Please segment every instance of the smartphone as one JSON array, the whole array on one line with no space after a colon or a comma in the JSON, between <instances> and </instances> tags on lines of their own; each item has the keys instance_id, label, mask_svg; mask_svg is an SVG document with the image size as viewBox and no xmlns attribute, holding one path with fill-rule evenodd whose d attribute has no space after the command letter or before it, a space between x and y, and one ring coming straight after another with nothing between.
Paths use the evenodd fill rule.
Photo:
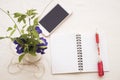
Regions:
<instances>
[{"instance_id":1,"label":"smartphone","mask_svg":"<svg viewBox=\"0 0 120 80\"><path fill-rule=\"evenodd\" d=\"M51 7L53 8L49 10L51 11L47 11L49 12L41 18L39 22L40 23L40 27L42 30L44 35L47 36L48 36L54 32L58 27L58 25L59 27L61 23L65 21L66 18L67 20L67 16L68 18L71 14L71 12L72 11L68 10L68 8L59 3L57 4Z\"/></svg>"}]
</instances>

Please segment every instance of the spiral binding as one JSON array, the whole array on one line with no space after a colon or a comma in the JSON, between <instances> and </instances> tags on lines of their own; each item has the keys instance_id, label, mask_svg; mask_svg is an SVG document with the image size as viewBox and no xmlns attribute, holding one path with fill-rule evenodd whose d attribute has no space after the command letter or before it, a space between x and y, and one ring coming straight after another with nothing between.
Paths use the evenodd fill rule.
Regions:
<instances>
[{"instance_id":1,"label":"spiral binding","mask_svg":"<svg viewBox=\"0 0 120 80\"><path fill-rule=\"evenodd\" d=\"M83 64L82 51L81 38L81 34L76 34L76 42L77 46L76 44L77 48L77 52L78 64L78 70L81 71L83 70Z\"/></svg>"}]
</instances>

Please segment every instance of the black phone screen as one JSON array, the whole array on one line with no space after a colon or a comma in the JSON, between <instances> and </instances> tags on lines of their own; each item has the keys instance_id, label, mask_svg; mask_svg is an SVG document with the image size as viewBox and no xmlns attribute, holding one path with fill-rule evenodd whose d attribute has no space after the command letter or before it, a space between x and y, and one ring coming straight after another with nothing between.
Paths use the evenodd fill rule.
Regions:
<instances>
[{"instance_id":1,"label":"black phone screen","mask_svg":"<svg viewBox=\"0 0 120 80\"><path fill-rule=\"evenodd\" d=\"M51 32L63 19L69 15L58 3L47 15L42 18L39 22L48 32Z\"/></svg>"}]
</instances>

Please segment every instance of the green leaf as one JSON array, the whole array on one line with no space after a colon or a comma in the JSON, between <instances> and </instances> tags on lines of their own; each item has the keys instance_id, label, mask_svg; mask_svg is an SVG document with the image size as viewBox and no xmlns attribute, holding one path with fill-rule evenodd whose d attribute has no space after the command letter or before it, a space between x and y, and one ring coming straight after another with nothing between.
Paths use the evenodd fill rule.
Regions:
<instances>
[{"instance_id":1,"label":"green leaf","mask_svg":"<svg viewBox=\"0 0 120 80\"><path fill-rule=\"evenodd\" d=\"M7 11L8 14L11 12Z\"/></svg>"},{"instance_id":2,"label":"green leaf","mask_svg":"<svg viewBox=\"0 0 120 80\"><path fill-rule=\"evenodd\" d=\"M19 56L19 62L21 62L21 61L25 55L25 53Z\"/></svg>"},{"instance_id":3,"label":"green leaf","mask_svg":"<svg viewBox=\"0 0 120 80\"><path fill-rule=\"evenodd\" d=\"M26 23L25 17L23 20L24 23Z\"/></svg>"},{"instance_id":4,"label":"green leaf","mask_svg":"<svg viewBox=\"0 0 120 80\"><path fill-rule=\"evenodd\" d=\"M38 13L34 12L37 10L35 9L31 9L29 10L28 10L26 14L29 16L36 15Z\"/></svg>"},{"instance_id":5,"label":"green leaf","mask_svg":"<svg viewBox=\"0 0 120 80\"><path fill-rule=\"evenodd\" d=\"M17 25L15 23L14 28L17 28Z\"/></svg>"},{"instance_id":6,"label":"green leaf","mask_svg":"<svg viewBox=\"0 0 120 80\"><path fill-rule=\"evenodd\" d=\"M39 21L38 23L38 17L34 19L34 25L38 25Z\"/></svg>"},{"instance_id":7,"label":"green leaf","mask_svg":"<svg viewBox=\"0 0 120 80\"><path fill-rule=\"evenodd\" d=\"M32 32L32 33L34 37L35 38L39 38L39 36L38 31L37 33L34 29Z\"/></svg>"},{"instance_id":8,"label":"green leaf","mask_svg":"<svg viewBox=\"0 0 120 80\"><path fill-rule=\"evenodd\" d=\"M35 9L29 9L34 12L35 11L37 10Z\"/></svg>"},{"instance_id":9,"label":"green leaf","mask_svg":"<svg viewBox=\"0 0 120 80\"><path fill-rule=\"evenodd\" d=\"M23 42L20 38L16 38L16 41L21 45L25 44Z\"/></svg>"},{"instance_id":10,"label":"green leaf","mask_svg":"<svg viewBox=\"0 0 120 80\"><path fill-rule=\"evenodd\" d=\"M31 56L36 56L36 52L30 52L29 54L33 55Z\"/></svg>"},{"instance_id":11,"label":"green leaf","mask_svg":"<svg viewBox=\"0 0 120 80\"><path fill-rule=\"evenodd\" d=\"M37 15L34 15L30 18L32 19Z\"/></svg>"},{"instance_id":12,"label":"green leaf","mask_svg":"<svg viewBox=\"0 0 120 80\"><path fill-rule=\"evenodd\" d=\"M26 44L24 48L24 52L27 53L29 53L28 45Z\"/></svg>"},{"instance_id":13,"label":"green leaf","mask_svg":"<svg viewBox=\"0 0 120 80\"><path fill-rule=\"evenodd\" d=\"M12 42L13 41L17 39L14 38L10 38Z\"/></svg>"},{"instance_id":14,"label":"green leaf","mask_svg":"<svg viewBox=\"0 0 120 80\"><path fill-rule=\"evenodd\" d=\"M19 24L22 20L22 18L20 16L18 19Z\"/></svg>"},{"instance_id":15,"label":"green leaf","mask_svg":"<svg viewBox=\"0 0 120 80\"><path fill-rule=\"evenodd\" d=\"M29 31L33 30L33 26L29 26L27 29L28 32L31 32Z\"/></svg>"},{"instance_id":16,"label":"green leaf","mask_svg":"<svg viewBox=\"0 0 120 80\"><path fill-rule=\"evenodd\" d=\"M7 31L13 30L12 29L12 27L8 27Z\"/></svg>"},{"instance_id":17,"label":"green leaf","mask_svg":"<svg viewBox=\"0 0 120 80\"><path fill-rule=\"evenodd\" d=\"M24 29L23 30L22 28L21 33L24 34Z\"/></svg>"},{"instance_id":18,"label":"green leaf","mask_svg":"<svg viewBox=\"0 0 120 80\"><path fill-rule=\"evenodd\" d=\"M38 14L36 13L32 13L31 18L32 19Z\"/></svg>"},{"instance_id":19,"label":"green leaf","mask_svg":"<svg viewBox=\"0 0 120 80\"><path fill-rule=\"evenodd\" d=\"M22 14L19 18L18 16L18 22L24 21L22 22L26 23L25 19L26 17L27 16L23 14L23 16Z\"/></svg>"},{"instance_id":20,"label":"green leaf","mask_svg":"<svg viewBox=\"0 0 120 80\"><path fill-rule=\"evenodd\" d=\"M24 34L20 36L20 38L27 39L28 38L28 34Z\"/></svg>"},{"instance_id":21,"label":"green leaf","mask_svg":"<svg viewBox=\"0 0 120 80\"><path fill-rule=\"evenodd\" d=\"M6 37L0 37L0 39L4 39Z\"/></svg>"},{"instance_id":22,"label":"green leaf","mask_svg":"<svg viewBox=\"0 0 120 80\"><path fill-rule=\"evenodd\" d=\"M26 26L26 23L22 28L23 30Z\"/></svg>"},{"instance_id":23,"label":"green leaf","mask_svg":"<svg viewBox=\"0 0 120 80\"><path fill-rule=\"evenodd\" d=\"M17 12L15 13L14 14L14 18L16 18L22 15L22 13Z\"/></svg>"},{"instance_id":24,"label":"green leaf","mask_svg":"<svg viewBox=\"0 0 120 80\"><path fill-rule=\"evenodd\" d=\"M15 28L10 34L11 37L14 33L15 31Z\"/></svg>"},{"instance_id":25,"label":"green leaf","mask_svg":"<svg viewBox=\"0 0 120 80\"><path fill-rule=\"evenodd\" d=\"M46 46L40 46L40 48L44 49L48 47Z\"/></svg>"}]
</instances>

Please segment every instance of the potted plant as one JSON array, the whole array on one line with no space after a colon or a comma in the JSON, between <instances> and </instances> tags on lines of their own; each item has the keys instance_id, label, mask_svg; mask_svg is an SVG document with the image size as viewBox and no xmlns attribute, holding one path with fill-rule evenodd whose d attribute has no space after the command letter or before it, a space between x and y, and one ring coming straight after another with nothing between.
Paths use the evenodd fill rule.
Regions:
<instances>
[{"instance_id":1,"label":"potted plant","mask_svg":"<svg viewBox=\"0 0 120 80\"><path fill-rule=\"evenodd\" d=\"M13 21L14 25L12 27L8 27L7 32L11 33L9 35L0 37L0 39L4 39L9 38L16 46L16 53L19 54L19 59L18 57L19 62L21 62L23 58L27 55L28 55L32 58L35 58L37 55L38 54L42 55L45 54L45 50L47 49L48 42L46 40L42 35L41 37L42 32L39 26L39 20L38 22L39 16L37 16L38 14L35 9L31 9L26 11L25 13L16 12L13 14L13 18L10 14L12 14L8 11L4 11L4 10L0 8L0 10L1 10L6 14L8 14L6 15L10 17L9 18ZM13 37L13 33L14 35L17 30L19 33L20 34L16 37Z\"/></svg>"}]
</instances>

